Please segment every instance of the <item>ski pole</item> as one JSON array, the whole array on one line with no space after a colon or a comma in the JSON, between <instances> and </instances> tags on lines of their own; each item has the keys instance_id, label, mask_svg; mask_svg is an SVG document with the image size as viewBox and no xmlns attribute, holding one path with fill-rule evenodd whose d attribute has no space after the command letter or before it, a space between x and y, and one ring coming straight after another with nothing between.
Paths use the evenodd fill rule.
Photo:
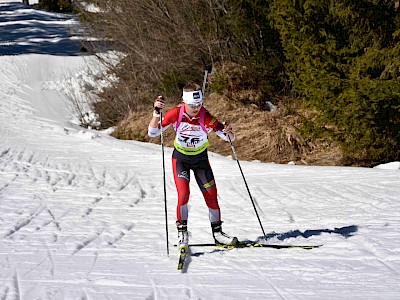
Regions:
<instances>
[{"instance_id":1,"label":"ski pole","mask_svg":"<svg viewBox=\"0 0 400 300\"><path fill-rule=\"evenodd\" d=\"M204 76L202 88L202 93L203 97L204 97L206 82L207 82L208 74L212 72L212 67L211 65L207 65L204 60L202 56L201 59L201 60L204 66L204 72L205 70Z\"/></svg>"},{"instance_id":2,"label":"ski pole","mask_svg":"<svg viewBox=\"0 0 400 300\"><path fill-rule=\"evenodd\" d=\"M249 188L247 183L243 172L237 156L233 143L228 133L227 135L228 139L230 143L235 159L237 163L243 179L249 195L251 201L257 217L264 237L266 236L263 226L256 208L255 203L250 192Z\"/></svg>"},{"instance_id":3,"label":"ski pole","mask_svg":"<svg viewBox=\"0 0 400 300\"><path fill-rule=\"evenodd\" d=\"M203 78L202 93L202 94L204 98L205 87L208 75L208 69L205 69L204 80Z\"/></svg>"},{"instance_id":4,"label":"ski pole","mask_svg":"<svg viewBox=\"0 0 400 300\"><path fill-rule=\"evenodd\" d=\"M160 116L161 136L161 141L162 155L163 175L164 198L165 218L166 234L166 238L167 254L169 257L169 246L168 227L167 206L166 187L166 183L165 168L164 149L164 142L163 127L162 123L163 119L162 109L160 109Z\"/></svg>"}]
</instances>

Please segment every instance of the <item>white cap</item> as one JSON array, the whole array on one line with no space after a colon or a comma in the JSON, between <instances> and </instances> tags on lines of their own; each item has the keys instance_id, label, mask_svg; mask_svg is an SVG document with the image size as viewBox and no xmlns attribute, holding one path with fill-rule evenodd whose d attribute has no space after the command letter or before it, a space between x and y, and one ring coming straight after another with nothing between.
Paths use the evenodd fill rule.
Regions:
<instances>
[{"instance_id":1,"label":"white cap","mask_svg":"<svg viewBox=\"0 0 400 300\"><path fill-rule=\"evenodd\" d=\"M202 91L200 90L196 91L187 92L183 91L183 95L182 98L184 103L189 104L202 104L203 102Z\"/></svg>"}]
</instances>

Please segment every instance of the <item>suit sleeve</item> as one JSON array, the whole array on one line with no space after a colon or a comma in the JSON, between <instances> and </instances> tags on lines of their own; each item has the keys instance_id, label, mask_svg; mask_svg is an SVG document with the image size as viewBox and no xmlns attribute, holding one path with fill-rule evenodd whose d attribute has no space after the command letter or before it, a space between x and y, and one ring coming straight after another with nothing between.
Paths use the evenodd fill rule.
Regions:
<instances>
[{"instance_id":1,"label":"suit sleeve","mask_svg":"<svg viewBox=\"0 0 400 300\"><path fill-rule=\"evenodd\" d=\"M173 124L177 122L179 115L179 107L175 107L166 113L163 117L162 123L164 132L167 129ZM155 137L161 134L161 121L160 121L157 128L148 127L148 136L151 137Z\"/></svg>"},{"instance_id":2,"label":"suit sleeve","mask_svg":"<svg viewBox=\"0 0 400 300\"><path fill-rule=\"evenodd\" d=\"M207 111L205 117L205 124L206 128L211 128L219 137L225 141L229 141L228 137L226 135L223 131L223 130L225 127L217 118L213 116ZM235 133L232 140L232 142L235 138Z\"/></svg>"}]
</instances>

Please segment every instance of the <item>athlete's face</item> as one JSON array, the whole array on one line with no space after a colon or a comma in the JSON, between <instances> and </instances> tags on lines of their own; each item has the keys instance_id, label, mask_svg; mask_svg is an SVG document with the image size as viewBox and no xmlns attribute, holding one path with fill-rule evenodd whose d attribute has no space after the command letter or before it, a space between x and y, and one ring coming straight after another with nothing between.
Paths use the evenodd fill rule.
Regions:
<instances>
[{"instance_id":1,"label":"athlete's face","mask_svg":"<svg viewBox=\"0 0 400 300\"><path fill-rule=\"evenodd\" d=\"M191 117L193 117L197 115L200 110L202 105L196 105L198 106L193 105L189 105L185 103L185 109L187 114Z\"/></svg>"}]
</instances>

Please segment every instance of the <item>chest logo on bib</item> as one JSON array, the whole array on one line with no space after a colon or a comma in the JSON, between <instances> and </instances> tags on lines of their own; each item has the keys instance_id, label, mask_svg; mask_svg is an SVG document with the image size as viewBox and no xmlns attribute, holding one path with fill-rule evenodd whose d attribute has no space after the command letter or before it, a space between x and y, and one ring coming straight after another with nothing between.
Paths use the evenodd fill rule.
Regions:
<instances>
[{"instance_id":1,"label":"chest logo on bib","mask_svg":"<svg viewBox=\"0 0 400 300\"><path fill-rule=\"evenodd\" d=\"M181 129L179 133L178 140L181 145L185 145L185 147L189 148L193 148L203 141L204 138L202 133L203 133L202 127L198 125L188 124L184 124Z\"/></svg>"}]
</instances>

